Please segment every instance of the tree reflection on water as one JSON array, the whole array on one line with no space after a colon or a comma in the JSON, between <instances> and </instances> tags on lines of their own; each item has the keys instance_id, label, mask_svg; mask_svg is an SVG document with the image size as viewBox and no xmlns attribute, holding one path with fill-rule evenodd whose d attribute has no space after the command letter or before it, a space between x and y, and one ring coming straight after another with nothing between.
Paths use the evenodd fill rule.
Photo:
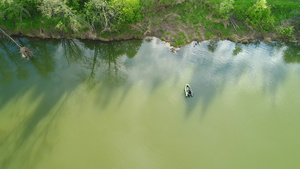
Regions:
<instances>
[{"instance_id":1,"label":"tree reflection on water","mask_svg":"<svg viewBox=\"0 0 300 169\"><path fill-rule=\"evenodd\" d=\"M85 48L85 53L83 56L83 61L81 65L90 71L88 78L90 82L97 83L101 82L106 84L109 86L114 86L122 83L126 78L126 74L124 74L124 71L119 71L124 68L124 62L126 59L130 59L134 57L142 44L142 40L138 40L134 41L125 41L105 43L101 42L95 43L92 41L80 41Z\"/></svg>"},{"instance_id":2,"label":"tree reflection on water","mask_svg":"<svg viewBox=\"0 0 300 169\"><path fill-rule=\"evenodd\" d=\"M285 62L288 63L300 63L300 45L296 43L289 43L287 44L287 48L284 52L284 53L283 57Z\"/></svg>"},{"instance_id":3,"label":"tree reflection on water","mask_svg":"<svg viewBox=\"0 0 300 169\"><path fill-rule=\"evenodd\" d=\"M1 79L2 82L11 82L12 78L13 78L15 73L18 75L16 77L19 79L27 79L28 77L28 70L27 70L24 62L26 62L21 58L16 56L17 53L18 55L18 49L15 47L6 42L1 40L0 43L0 73L2 78ZM7 74L9 74L12 76L7 76Z\"/></svg>"}]
</instances>

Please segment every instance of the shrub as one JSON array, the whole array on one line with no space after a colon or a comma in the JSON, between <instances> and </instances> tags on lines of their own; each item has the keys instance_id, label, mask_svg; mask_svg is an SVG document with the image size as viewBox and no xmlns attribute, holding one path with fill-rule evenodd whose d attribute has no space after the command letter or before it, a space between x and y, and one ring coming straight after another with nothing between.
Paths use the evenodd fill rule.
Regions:
<instances>
[{"instance_id":1,"label":"shrub","mask_svg":"<svg viewBox=\"0 0 300 169\"><path fill-rule=\"evenodd\" d=\"M282 35L286 37L291 37L294 31L294 26L288 26L284 27L280 26L281 27L277 28L277 32Z\"/></svg>"},{"instance_id":2,"label":"shrub","mask_svg":"<svg viewBox=\"0 0 300 169\"><path fill-rule=\"evenodd\" d=\"M247 23L252 25L256 28L260 28L262 30L270 30L272 27L275 21L274 16L271 15L271 12L270 7L267 6L267 4L266 0L258 0L253 6L249 7L247 11L246 10L247 20L246 18Z\"/></svg>"}]
</instances>

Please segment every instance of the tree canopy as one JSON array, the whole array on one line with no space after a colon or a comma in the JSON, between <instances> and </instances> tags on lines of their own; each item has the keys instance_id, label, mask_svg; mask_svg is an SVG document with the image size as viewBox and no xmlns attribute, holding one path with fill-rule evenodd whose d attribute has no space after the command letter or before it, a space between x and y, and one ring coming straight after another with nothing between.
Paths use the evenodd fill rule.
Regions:
<instances>
[{"instance_id":1,"label":"tree canopy","mask_svg":"<svg viewBox=\"0 0 300 169\"><path fill-rule=\"evenodd\" d=\"M31 18L36 17L41 15L44 17L51 18L57 21L56 28L63 30L70 29L75 32L77 32L82 29L87 28L92 29L99 28L104 31L115 31L121 23L127 22L128 23L132 23L141 20L141 9L139 0L6 0L4 1L0 1L0 17L4 20L8 20L13 19L18 22L22 22L24 18Z\"/></svg>"},{"instance_id":2,"label":"tree canopy","mask_svg":"<svg viewBox=\"0 0 300 169\"><path fill-rule=\"evenodd\" d=\"M295 33L299 33L300 27L299 25L300 7L298 0L285 1L281 0L250 0L246 1L242 0L0 0L0 26L5 29L20 31L25 29L30 32L32 28L38 31L41 29L51 31L60 31L69 35L92 31L105 36L115 33L115 35L128 30L134 32L129 25L137 23L139 24L131 26L141 34L146 34L148 27L159 25L163 22L171 25L175 22L180 21L184 24L194 24L194 26L189 25L188 27L194 27L196 31L201 27L201 32L204 28L205 36L209 39L213 33L219 36L225 34L229 35L228 27L234 28L237 33L240 25L242 31L256 30L257 31L273 31L285 37L291 38ZM162 34L168 34L164 29L159 28ZM228 18L232 26L227 24ZM212 33L212 28L218 30ZM224 27L220 23L224 22ZM175 33L179 35L180 31ZM155 18L152 22L151 18ZM236 25L236 20L239 25Z\"/></svg>"}]
</instances>

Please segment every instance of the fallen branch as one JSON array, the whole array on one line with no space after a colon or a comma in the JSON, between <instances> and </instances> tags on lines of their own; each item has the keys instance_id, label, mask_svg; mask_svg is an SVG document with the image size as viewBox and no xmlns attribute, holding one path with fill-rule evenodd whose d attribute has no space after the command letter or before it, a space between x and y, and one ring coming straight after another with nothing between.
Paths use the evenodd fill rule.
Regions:
<instances>
[{"instance_id":1,"label":"fallen branch","mask_svg":"<svg viewBox=\"0 0 300 169\"><path fill-rule=\"evenodd\" d=\"M28 59L29 61L34 54L34 52L30 49L26 47L22 47L11 37L1 28L0 27L0 31L14 43L19 47L21 55L23 56L21 57Z\"/></svg>"},{"instance_id":2,"label":"fallen branch","mask_svg":"<svg viewBox=\"0 0 300 169\"><path fill-rule=\"evenodd\" d=\"M234 28L236 32L238 32L236 28L237 27L238 27L230 17L229 19L231 23L232 23L233 27Z\"/></svg>"}]
</instances>

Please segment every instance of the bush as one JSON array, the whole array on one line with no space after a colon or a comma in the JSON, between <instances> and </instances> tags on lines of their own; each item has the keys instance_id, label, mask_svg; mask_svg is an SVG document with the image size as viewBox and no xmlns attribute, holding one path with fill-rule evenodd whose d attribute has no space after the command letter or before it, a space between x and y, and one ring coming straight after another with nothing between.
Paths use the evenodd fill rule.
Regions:
<instances>
[{"instance_id":1,"label":"bush","mask_svg":"<svg viewBox=\"0 0 300 169\"><path fill-rule=\"evenodd\" d=\"M284 27L280 26L281 27L277 28L277 32L282 35L286 37L291 37L294 31L294 26L288 26Z\"/></svg>"},{"instance_id":2,"label":"bush","mask_svg":"<svg viewBox=\"0 0 300 169\"><path fill-rule=\"evenodd\" d=\"M266 0L258 0L253 6L249 7L247 11L246 12L247 18L246 20L248 24L252 25L256 28L260 28L262 30L270 30L272 27L275 21L274 16L271 15L271 12L270 7L267 6L267 4Z\"/></svg>"}]
</instances>

